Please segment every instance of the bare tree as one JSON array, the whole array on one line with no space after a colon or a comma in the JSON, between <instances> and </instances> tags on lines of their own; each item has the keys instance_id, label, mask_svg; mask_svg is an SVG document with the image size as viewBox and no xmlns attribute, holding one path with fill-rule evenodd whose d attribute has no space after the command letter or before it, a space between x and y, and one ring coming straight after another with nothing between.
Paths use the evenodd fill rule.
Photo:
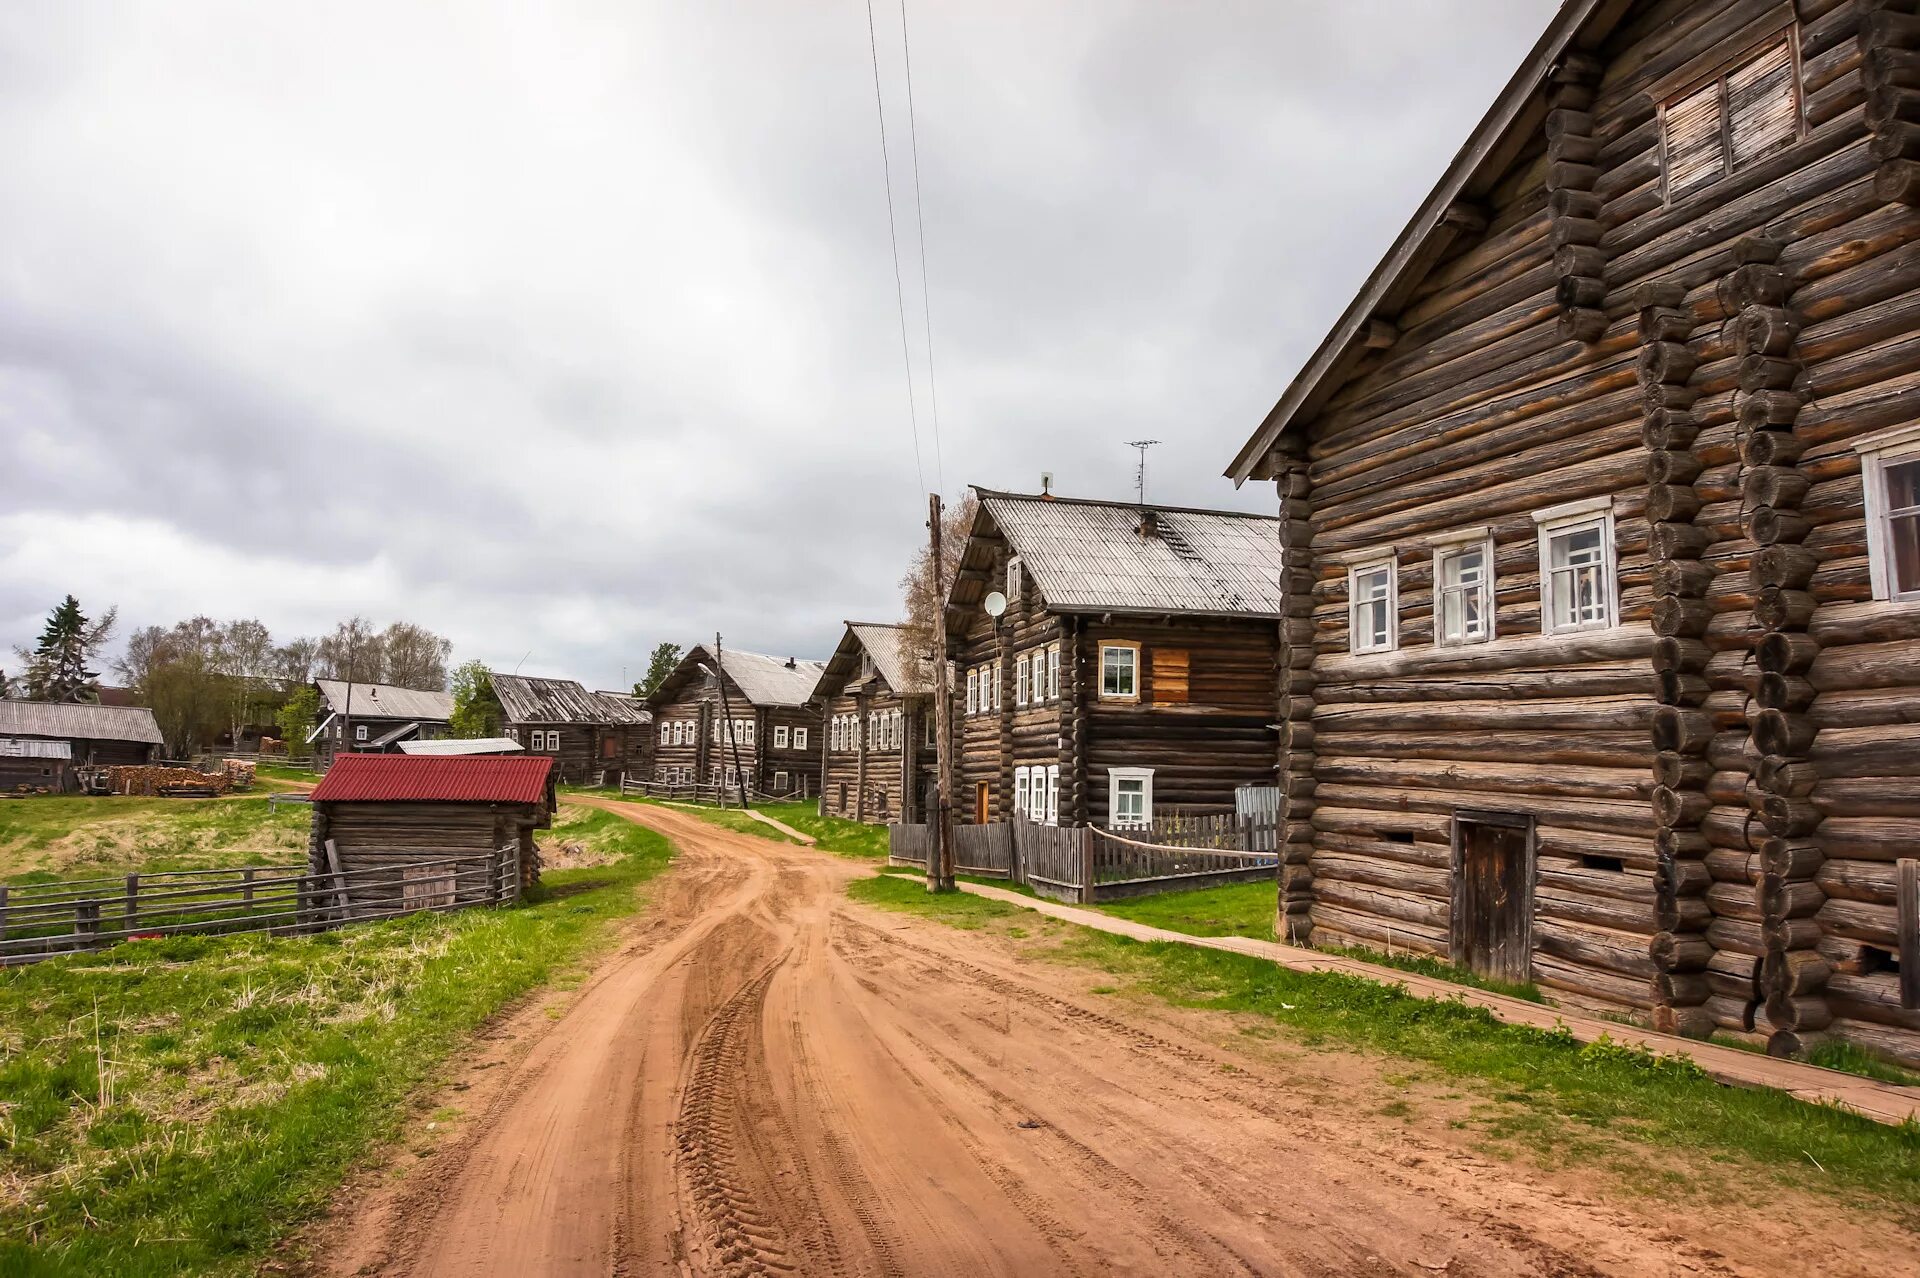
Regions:
<instances>
[{"instance_id":1,"label":"bare tree","mask_svg":"<svg viewBox=\"0 0 1920 1278\"><path fill-rule=\"evenodd\" d=\"M446 690L448 676L446 661L452 650L451 642L424 628L407 622L393 622L379 637L386 663L385 681L401 687L435 691Z\"/></svg>"},{"instance_id":2,"label":"bare tree","mask_svg":"<svg viewBox=\"0 0 1920 1278\"><path fill-rule=\"evenodd\" d=\"M297 637L277 647L274 651L274 675L289 689L313 680L320 640L313 637Z\"/></svg>"},{"instance_id":3,"label":"bare tree","mask_svg":"<svg viewBox=\"0 0 1920 1278\"><path fill-rule=\"evenodd\" d=\"M930 652L935 636L936 609L945 602L936 595L932 567L932 553L929 541L922 541L914 553L907 571L901 580L909 642L915 652ZM950 589L974 522L978 502L970 488L959 502L945 508L942 535L942 555L946 562L941 578Z\"/></svg>"},{"instance_id":4,"label":"bare tree","mask_svg":"<svg viewBox=\"0 0 1920 1278\"><path fill-rule=\"evenodd\" d=\"M319 677L356 682L371 683L384 681L386 672L385 655L381 637L364 618L357 616L339 624L331 634L318 641L315 656L315 668Z\"/></svg>"}]
</instances>

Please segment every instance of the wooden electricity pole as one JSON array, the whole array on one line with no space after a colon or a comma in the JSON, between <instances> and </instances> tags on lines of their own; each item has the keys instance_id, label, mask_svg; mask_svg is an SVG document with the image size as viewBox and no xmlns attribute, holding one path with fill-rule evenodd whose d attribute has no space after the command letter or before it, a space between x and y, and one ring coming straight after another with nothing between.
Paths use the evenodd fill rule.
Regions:
<instances>
[{"instance_id":1,"label":"wooden electricity pole","mask_svg":"<svg viewBox=\"0 0 1920 1278\"><path fill-rule=\"evenodd\" d=\"M945 607L946 597L942 543L944 512L940 495L930 494L930 527L935 620L934 659L937 789L936 836L928 857L927 888L930 893L955 891L953 847L953 804L954 786L951 715L952 702Z\"/></svg>"}]
</instances>

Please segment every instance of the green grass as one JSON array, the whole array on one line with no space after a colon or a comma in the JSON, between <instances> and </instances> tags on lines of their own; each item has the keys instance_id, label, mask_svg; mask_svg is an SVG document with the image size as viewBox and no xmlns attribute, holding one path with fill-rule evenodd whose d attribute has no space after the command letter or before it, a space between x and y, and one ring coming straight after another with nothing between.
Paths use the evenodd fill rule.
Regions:
<instances>
[{"instance_id":1,"label":"green grass","mask_svg":"<svg viewBox=\"0 0 1920 1278\"><path fill-rule=\"evenodd\" d=\"M1478 1123L1492 1150L1514 1143L1546 1161L1629 1150L1634 1184L1665 1183L1676 1154L1714 1164L1715 1173L1761 1177L1839 1195L1853 1205L1870 1198L1891 1204L1909 1223L1920 1226L1920 1124L1889 1127L1828 1107L1806 1104L1775 1090L1723 1088L1690 1062L1605 1040L1583 1045L1569 1033L1504 1024L1464 1001L1417 998L1400 987L1340 973L1296 972L1268 961L1174 943L1140 943L1074 926L1019 943L1025 953L1098 969L1124 981L1126 988L1179 1005L1258 1017L1304 1045L1358 1050L1420 1065L1482 1094ZM855 898L965 927L981 928L1019 907L972 898L929 897L913 882L888 875L852 884Z\"/></svg>"},{"instance_id":2,"label":"green grass","mask_svg":"<svg viewBox=\"0 0 1920 1278\"><path fill-rule=\"evenodd\" d=\"M1365 947L1322 946L1320 952L1343 955L1378 965L1418 974L1447 982L1543 1004L1547 1001L1539 987L1531 982L1511 982L1484 976L1431 956L1401 953L1391 954Z\"/></svg>"},{"instance_id":3,"label":"green grass","mask_svg":"<svg viewBox=\"0 0 1920 1278\"><path fill-rule=\"evenodd\" d=\"M64 796L0 801L0 880L31 881L145 870L217 868L250 864L288 864L303 861L311 815L307 806L291 803L271 813L267 796L262 795L211 799L176 799Z\"/></svg>"},{"instance_id":4,"label":"green grass","mask_svg":"<svg viewBox=\"0 0 1920 1278\"><path fill-rule=\"evenodd\" d=\"M551 873L521 908L411 917L301 939L191 938L128 944L106 952L0 972L0 1275L147 1275L252 1273L285 1231L322 1209L352 1163L402 1131L409 1099L482 1022L520 994L582 973L581 961L608 937L611 922L637 908L637 888L668 864L664 838L608 813L567 807L552 832L609 858L589 868Z\"/></svg>"},{"instance_id":5,"label":"green grass","mask_svg":"<svg viewBox=\"0 0 1920 1278\"><path fill-rule=\"evenodd\" d=\"M884 860L888 852L888 831L885 825L872 825L819 815L816 800L790 803L758 804L758 810L816 839L817 848L847 857Z\"/></svg>"},{"instance_id":6,"label":"green grass","mask_svg":"<svg viewBox=\"0 0 1920 1278\"><path fill-rule=\"evenodd\" d=\"M1135 898L1095 906L1102 912L1139 923L1197 936L1242 936L1271 941L1275 939L1274 927L1277 899L1273 882L1261 882L1230 884L1217 887Z\"/></svg>"},{"instance_id":7,"label":"green grass","mask_svg":"<svg viewBox=\"0 0 1920 1278\"><path fill-rule=\"evenodd\" d=\"M1005 902L959 892L933 894L926 890L924 878L892 873L881 873L869 878L857 880L849 886L849 895L854 899L892 909L909 911L967 930L978 929L989 921L1026 915L1028 910Z\"/></svg>"},{"instance_id":8,"label":"green grass","mask_svg":"<svg viewBox=\"0 0 1920 1278\"><path fill-rule=\"evenodd\" d=\"M1850 1043L1840 1042L1827 1042L1814 1047L1809 1054L1810 1061L1817 1065L1903 1086L1920 1085L1920 1072L1906 1068Z\"/></svg>"}]
</instances>

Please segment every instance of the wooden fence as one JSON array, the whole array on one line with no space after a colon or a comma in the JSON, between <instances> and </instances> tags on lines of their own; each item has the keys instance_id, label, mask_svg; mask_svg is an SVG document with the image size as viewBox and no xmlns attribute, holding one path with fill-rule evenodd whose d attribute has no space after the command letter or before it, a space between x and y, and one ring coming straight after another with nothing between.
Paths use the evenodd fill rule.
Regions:
<instances>
[{"instance_id":1,"label":"wooden fence","mask_svg":"<svg viewBox=\"0 0 1920 1278\"><path fill-rule=\"evenodd\" d=\"M635 795L667 801L715 804L722 807L738 807L740 803L739 786L705 784L692 782L666 782L623 779L620 784L622 795ZM754 803L779 803L800 801L805 797L803 791L775 794L757 790L749 790L749 800Z\"/></svg>"},{"instance_id":2,"label":"wooden fence","mask_svg":"<svg viewBox=\"0 0 1920 1278\"><path fill-rule=\"evenodd\" d=\"M1088 827L1057 827L1018 820L1010 824L957 825L954 830L956 871L1006 878L1031 887L1039 894L1070 902L1086 903L1238 882L1272 880L1277 876L1276 823L1271 819L1241 819L1227 814L1195 818L1168 817L1168 825L1118 832ZM931 825L889 825L889 863L925 866L936 835Z\"/></svg>"},{"instance_id":3,"label":"wooden fence","mask_svg":"<svg viewBox=\"0 0 1920 1278\"><path fill-rule=\"evenodd\" d=\"M519 899L521 875L517 845L510 844L494 851L322 874L309 873L307 866L259 866L220 870L173 871L25 884L0 884L0 966L17 965L59 955L99 949L124 941L177 935L264 932L277 935L313 933L352 923L418 913L510 904Z\"/></svg>"}]
</instances>

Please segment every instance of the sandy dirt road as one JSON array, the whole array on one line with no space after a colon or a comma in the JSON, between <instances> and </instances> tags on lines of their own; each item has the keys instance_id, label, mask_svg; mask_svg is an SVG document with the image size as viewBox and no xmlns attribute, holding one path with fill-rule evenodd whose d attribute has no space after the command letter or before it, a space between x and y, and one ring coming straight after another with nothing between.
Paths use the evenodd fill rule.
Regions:
<instances>
[{"instance_id":1,"label":"sandy dirt road","mask_svg":"<svg viewBox=\"0 0 1920 1278\"><path fill-rule=\"evenodd\" d=\"M605 961L559 1016L507 1027L457 1086L469 1121L417 1165L346 1202L317 1254L328 1273L398 1275L1375 1275L1635 1275L1808 1273L1795 1233L1724 1219L1683 1239L1663 1225L1658 1203L1614 1202L1345 1107L1338 1092L1303 1090L1301 1076L1183 1032L1182 1014L1145 1012L965 933L853 904L844 885L868 867L722 830L667 808L606 804L674 837L682 853L635 936ZM1899 1272L1900 1238L1862 1233L1820 1258L1826 1273Z\"/></svg>"}]
</instances>

